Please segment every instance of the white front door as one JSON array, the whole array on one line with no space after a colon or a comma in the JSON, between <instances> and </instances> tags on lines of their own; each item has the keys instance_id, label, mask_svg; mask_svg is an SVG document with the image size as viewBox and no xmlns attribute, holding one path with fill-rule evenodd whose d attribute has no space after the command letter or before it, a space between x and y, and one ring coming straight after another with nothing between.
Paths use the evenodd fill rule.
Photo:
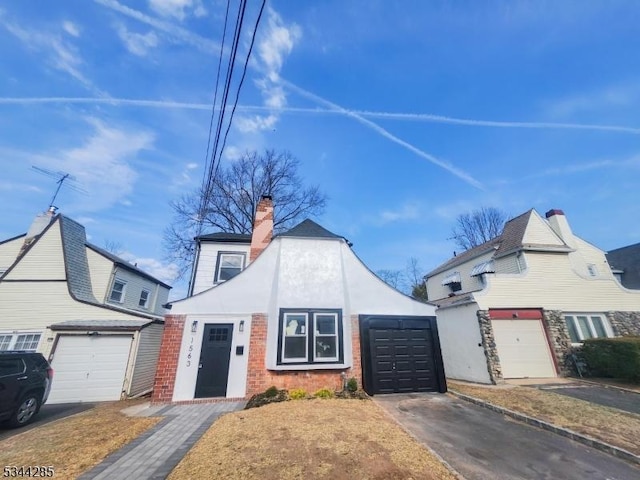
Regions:
<instances>
[{"instance_id":1,"label":"white front door","mask_svg":"<svg viewBox=\"0 0 640 480\"><path fill-rule=\"evenodd\" d=\"M495 340L504 379L515 378L543 378L556 377L556 372L543 328L541 320L521 319L513 320L501 319L492 321Z\"/></svg>"},{"instance_id":2,"label":"white front door","mask_svg":"<svg viewBox=\"0 0 640 480\"><path fill-rule=\"evenodd\" d=\"M60 335L53 355L52 366L54 373L50 395L47 403L87 402L117 400L121 399L133 337L132 335Z\"/></svg>"}]
</instances>

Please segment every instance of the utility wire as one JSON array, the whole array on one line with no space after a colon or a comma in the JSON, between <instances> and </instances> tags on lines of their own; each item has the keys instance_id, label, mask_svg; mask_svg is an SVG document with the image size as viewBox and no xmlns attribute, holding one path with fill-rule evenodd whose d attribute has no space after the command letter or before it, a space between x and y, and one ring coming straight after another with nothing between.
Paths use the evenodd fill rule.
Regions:
<instances>
[{"instance_id":1,"label":"utility wire","mask_svg":"<svg viewBox=\"0 0 640 480\"><path fill-rule=\"evenodd\" d=\"M218 91L221 69L222 60L227 30L227 26L229 14L230 0L227 0L222 40L220 50L216 78L211 115L209 128L208 139L203 172L202 185L204 185L207 178L207 172L209 169L209 165L210 159L209 155L211 144L212 134L216 108ZM197 235L201 235L205 210L206 205L204 202L204 198L201 198L201 203L198 214L198 230Z\"/></svg>"},{"instance_id":2,"label":"utility wire","mask_svg":"<svg viewBox=\"0 0 640 480\"><path fill-rule=\"evenodd\" d=\"M213 175L214 180L221 161L223 151L226 145L227 137L229 133L238 102L240 93L246 74L247 68L250 58L255 41L257 31L264 9L267 0L263 0L253 31L252 37L246 58L242 74L236 93L229 121L223 140L222 146L219 153L219 157Z\"/></svg>"}]
</instances>

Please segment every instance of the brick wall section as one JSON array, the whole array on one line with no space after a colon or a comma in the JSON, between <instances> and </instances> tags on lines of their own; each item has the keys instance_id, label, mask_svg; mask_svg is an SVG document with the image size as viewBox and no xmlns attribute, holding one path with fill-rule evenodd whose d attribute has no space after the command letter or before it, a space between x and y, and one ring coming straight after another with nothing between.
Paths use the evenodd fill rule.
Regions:
<instances>
[{"instance_id":1,"label":"brick wall section","mask_svg":"<svg viewBox=\"0 0 640 480\"><path fill-rule=\"evenodd\" d=\"M249 354L249 362L247 377L247 397L260 393L272 386L282 389L290 390L296 388L302 388L310 394L322 388L328 388L332 390L342 390L344 378L356 377L360 387L362 380L360 353L360 342L358 316L354 315L351 319L352 325L352 341L354 368L335 370L281 371L267 370L266 365L267 319L267 314L253 314L250 339Z\"/></svg>"},{"instance_id":2,"label":"brick wall section","mask_svg":"<svg viewBox=\"0 0 640 480\"><path fill-rule=\"evenodd\" d=\"M257 206L253 228L250 251L250 262L253 262L257 257L268 245L272 239L274 219L273 206L271 197L265 196L260 201Z\"/></svg>"},{"instance_id":3,"label":"brick wall section","mask_svg":"<svg viewBox=\"0 0 640 480\"><path fill-rule=\"evenodd\" d=\"M151 403L164 403L171 402L173 395L182 339L186 317L183 315L167 315L165 318L165 323L156 373Z\"/></svg>"}]
</instances>

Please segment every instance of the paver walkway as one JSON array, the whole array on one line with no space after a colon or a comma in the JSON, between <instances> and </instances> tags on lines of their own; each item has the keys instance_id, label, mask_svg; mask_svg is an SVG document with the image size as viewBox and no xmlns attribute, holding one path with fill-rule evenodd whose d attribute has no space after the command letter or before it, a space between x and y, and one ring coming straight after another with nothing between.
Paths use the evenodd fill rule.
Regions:
<instances>
[{"instance_id":1,"label":"paver walkway","mask_svg":"<svg viewBox=\"0 0 640 480\"><path fill-rule=\"evenodd\" d=\"M160 416L164 417L160 422L137 438L109 456L97 466L81 475L78 479L87 480L92 479L127 480L132 478L137 480L158 479L165 479L189 450L219 416L225 413L240 410L244 407L244 402L222 402L216 403L185 405L153 406L140 411L137 415L144 416Z\"/></svg>"}]
</instances>

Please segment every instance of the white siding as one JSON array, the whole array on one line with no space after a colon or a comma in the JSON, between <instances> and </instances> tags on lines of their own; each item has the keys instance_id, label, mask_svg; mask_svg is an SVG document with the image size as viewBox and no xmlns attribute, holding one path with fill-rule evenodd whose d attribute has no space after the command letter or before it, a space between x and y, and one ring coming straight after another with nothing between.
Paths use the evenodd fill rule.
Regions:
<instances>
[{"instance_id":1,"label":"white siding","mask_svg":"<svg viewBox=\"0 0 640 480\"><path fill-rule=\"evenodd\" d=\"M218 252L236 252L245 254L245 269L249 262L250 244L234 243L202 242L200 251L194 284L193 293L197 294L214 286L215 273L217 262Z\"/></svg>"},{"instance_id":2,"label":"white siding","mask_svg":"<svg viewBox=\"0 0 640 480\"><path fill-rule=\"evenodd\" d=\"M138 336L137 352L131 381L128 394L134 396L149 390L153 388L155 372L159 354L163 330L163 325L159 324L152 324L142 329Z\"/></svg>"},{"instance_id":3,"label":"white siding","mask_svg":"<svg viewBox=\"0 0 640 480\"><path fill-rule=\"evenodd\" d=\"M511 274L520 273L520 267L518 263L518 258L516 253L510 255L496 259L494 261L494 266L497 273L505 274L503 273ZM523 266L525 261L521 260Z\"/></svg>"},{"instance_id":4,"label":"white siding","mask_svg":"<svg viewBox=\"0 0 640 480\"><path fill-rule=\"evenodd\" d=\"M0 287L0 331L27 330L42 330L51 324L69 320L89 319L93 320L112 319L125 319L140 320L140 318L113 310L79 302L73 300L69 293L65 282L1 282Z\"/></svg>"},{"instance_id":5,"label":"white siding","mask_svg":"<svg viewBox=\"0 0 640 480\"><path fill-rule=\"evenodd\" d=\"M474 303L437 310L438 328L445 372L448 378L483 383L491 383L488 371L486 358L484 353L477 315L478 305Z\"/></svg>"},{"instance_id":6,"label":"white siding","mask_svg":"<svg viewBox=\"0 0 640 480\"><path fill-rule=\"evenodd\" d=\"M94 297L100 302L105 302L107 297L108 289L110 285L111 276L114 266L113 262L102 255L89 248L86 248L87 258Z\"/></svg>"},{"instance_id":7,"label":"white siding","mask_svg":"<svg viewBox=\"0 0 640 480\"><path fill-rule=\"evenodd\" d=\"M51 280L64 280L66 277L63 252L61 241L60 226L60 222L54 222L49 229L32 247L29 251L8 275L3 279L7 280L26 279Z\"/></svg>"},{"instance_id":8,"label":"white siding","mask_svg":"<svg viewBox=\"0 0 640 480\"><path fill-rule=\"evenodd\" d=\"M604 278L588 278L581 276L573 270L567 254L557 254L526 252L528 267L526 272L520 275L496 275L490 280L488 289L474 295L482 309L495 308L539 307L547 309L556 309L564 311L598 312L615 311L640 311L640 292L627 290L622 287L611 274Z\"/></svg>"},{"instance_id":9,"label":"white siding","mask_svg":"<svg viewBox=\"0 0 640 480\"><path fill-rule=\"evenodd\" d=\"M525 244L541 244L562 246L564 243L555 233L551 228L547 222L543 219L534 211L532 215L530 215L528 223L524 233L522 243Z\"/></svg>"},{"instance_id":10,"label":"white siding","mask_svg":"<svg viewBox=\"0 0 640 480\"><path fill-rule=\"evenodd\" d=\"M0 244L0 272L5 271L13 264L17 257L24 242L24 236L20 237L10 241L6 241Z\"/></svg>"},{"instance_id":11,"label":"white siding","mask_svg":"<svg viewBox=\"0 0 640 480\"><path fill-rule=\"evenodd\" d=\"M478 278L470 276L471 272L475 266L483 262L491 260L495 250L492 249L488 252L472 259L462 264L435 275L427 280L427 287L429 299L434 300L445 298L452 292L449 286L442 286L442 282L446 277L454 272L460 272L462 290L454 293L461 294L482 289L483 285Z\"/></svg>"}]
</instances>

